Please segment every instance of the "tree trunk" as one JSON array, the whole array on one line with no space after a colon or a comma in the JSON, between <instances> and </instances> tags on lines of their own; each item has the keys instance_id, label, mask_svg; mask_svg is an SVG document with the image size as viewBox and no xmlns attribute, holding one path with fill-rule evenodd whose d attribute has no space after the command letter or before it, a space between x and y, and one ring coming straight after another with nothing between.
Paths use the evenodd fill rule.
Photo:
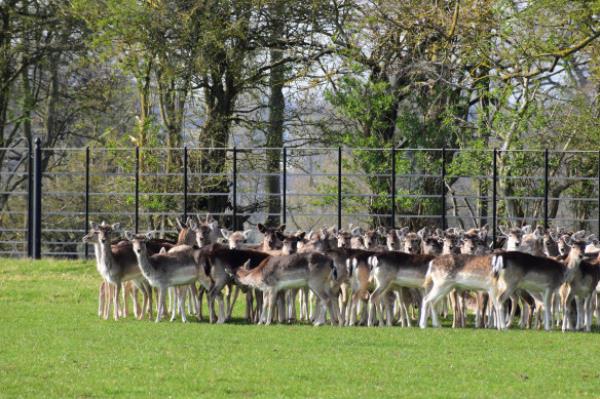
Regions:
<instances>
[{"instance_id":1,"label":"tree trunk","mask_svg":"<svg viewBox=\"0 0 600 399\"><path fill-rule=\"evenodd\" d=\"M266 134L266 147L271 148L279 148L283 146L284 121L285 101L283 94L285 76L284 65L279 65L272 68L270 72L269 86L270 90L269 105L269 122ZM281 196L280 173L281 151L275 149L266 151L267 165L267 171L270 175L266 176L267 208L267 216L266 223L273 225L279 225L281 222L280 218L281 210ZM273 16L272 37L274 42L278 39L282 32L284 25L282 18L281 5L275 5ZM272 48L270 52L271 64L279 63L283 57L283 51L277 48Z\"/></svg>"}]
</instances>

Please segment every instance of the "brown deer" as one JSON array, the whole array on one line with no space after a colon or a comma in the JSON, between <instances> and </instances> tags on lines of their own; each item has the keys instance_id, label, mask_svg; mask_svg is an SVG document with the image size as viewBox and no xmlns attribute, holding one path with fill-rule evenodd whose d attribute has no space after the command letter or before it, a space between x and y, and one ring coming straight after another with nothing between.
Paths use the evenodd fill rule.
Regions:
<instances>
[{"instance_id":1,"label":"brown deer","mask_svg":"<svg viewBox=\"0 0 600 399\"><path fill-rule=\"evenodd\" d=\"M552 296L564 281L565 273L564 265L553 259L515 251L507 251L493 255L492 262L493 281L496 288L496 301L498 305L497 314L500 329L505 327L503 304L518 289L523 289L533 296L538 301L543 302L544 314L544 329L550 330L552 317L551 312Z\"/></svg>"},{"instance_id":2,"label":"brown deer","mask_svg":"<svg viewBox=\"0 0 600 399\"><path fill-rule=\"evenodd\" d=\"M102 302L102 294L110 291L112 295L113 307L113 316L116 321L119 316L119 294L121 290L121 284L126 281L133 280L142 292L143 298L143 304L142 309L149 313L152 318L152 293L146 284L130 244L126 242L119 242L112 245L113 233L119 229L120 225L118 224L109 225L103 222L99 225L93 222L90 223L91 228L90 233L83 237L83 242L90 242L94 245L97 269L105 281L112 285L115 289L107 290L101 287L100 300ZM161 248L171 248L173 244L163 241L155 240L149 243L149 252L154 253L159 252ZM107 312L104 319L108 318ZM141 312L142 318L144 311Z\"/></svg>"},{"instance_id":3,"label":"brown deer","mask_svg":"<svg viewBox=\"0 0 600 399\"><path fill-rule=\"evenodd\" d=\"M272 256L264 260L258 267L251 269L247 265L236 271L237 280L242 284L259 289L265 294L261 321L268 325L272 322L277 295L282 290L308 286L329 309L332 322L339 319L334 303L335 293L335 284L331 283L337 281L336 270L333 260L327 256L319 253L318 252L276 256ZM323 319L315 321L314 326L323 324L325 311L322 311Z\"/></svg>"},{"instance_id":4,"label":"brown deer","mask_svg":"<svg viewBox=\"0 0 600 399\"><path fill-rule=\"evenodd\" d=\"M495 288L492 277L491 259L491 255L471 255L461 254L459 255L443 255L438 257L430 262L426 273L426 277L424 287L429 290L422 302L419 324L421 328L427 328L428 312L431 311L432 323L434 327L440 327L436 307L437 302L443 298L453 289L483 291L487 293L495 302Z\"/></svg>"},{"instance_id":5,"label":"brown deer","mask_svg":"<svg viewBox=\"0 0 600 399\"><path fill-rule=\"evenodd\" d=\"M433 255L414 254L397 252L387 252L374 255L371 257L372 273L375 285L375 289L371 295L372 306L370 311L380 308L380 302L383 298L386 313L387 325L391 327L393 320L392 308L386 296L387 291L393 287L417 288L422 290L429 262L434 259ZM384 323L383 316L383 312L378 312L380 325ZM369 316L369 326L373 325L373 317L370 312Z\"/></svg>"},{"instance_id":6,"label":"brown deer","mask_svg":"<svg viewBox=\"0 0 600 399\"><path fill-rule=\"evenodd\" d=\"M182 245L176 251L166 252L150 255L148 248L148 243L153 237L153 233L149 232L145 235L136 235L126 232L125 236L132 244L133 251L136 257L140 270L151 286L158 289L158 305L156 322L161 321L165 308L165 299L168 287L185 286L199 281L207 289L211 288L212 282L205 269L199 265L200 249L196 247ZM183 299L177 302L183 322L187 322ZM171 321L175 318L175 309L173 309Z\"/></svg>"},{"instance_id":7,"label":"brown deer","mask_svg":"<svg viewBox=\"0 0 600 399\"><path fill-rule=\"evenodd\" d=\"M584 260L584 256L587 244L585 241L576 241L571 243L569 254L565 262L567 267L565 282L561 288L560 293L563 311L562 331L564 332L569 328L570 312L570 300L575 299L577 313L575 329L578 330L585 328L586 331L591 331L593 310L593 299L597 285L600 280L600 266L597 261L591 263Z\"/></svg>"}]
</instances>

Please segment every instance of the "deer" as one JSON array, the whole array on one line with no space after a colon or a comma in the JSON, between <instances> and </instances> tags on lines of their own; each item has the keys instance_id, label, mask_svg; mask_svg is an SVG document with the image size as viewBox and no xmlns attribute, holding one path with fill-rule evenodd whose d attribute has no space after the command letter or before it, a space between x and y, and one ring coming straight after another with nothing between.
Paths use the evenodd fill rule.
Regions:
<instances>
[{"instance_id":1,"label":"deer","mask_svg":"<svg viewBox=\"0 0 600 399\"><path fill-rule=\"evenodd\" d=\"M564 281L565 273L565 265L553 259L516 251L505 251L492 256L492 278L495 288L495 300L497 304L497 316L500 329L507 328L504 319L504 303L518 289L523 289L533 296L538 301L543 302L544 314L544 330L551 330L551 315L552 296Z\"/></svg>"},{"instance_id":2,"label":"deer","mask_svg":"<svg viewBox=\"0 0 600 399\"><path fill-rule=\"evenodd\" d=\"M207 214L203 220L198 214L197 218L199 223L193 223L191 227L192 231L194 231L196 239L196 244L201 248L212 243L216 243L218 239L221 235L218 229L218 222L214 220L210 214Z\"/></svg>"},{"instance_id":3,"label":"deer","mask_svg":"<svg viewBox=\"0 0 600 399\"><path fill-rule=\"evenodd\" d=\"M213 244L203 247L199 262L203 268L207 271L213 283L208 293L209 307L210 314L209 319L211 323L215 323L215 316L213 304L216 299L219 302L220 310L217 323L223 323L226 319L225 310L223 307L222 290L227 284L234 283L239 285L235 279L235 273L246 261L250 260L249 268L257 267L262 261L270 256L263 252L245 248L237 248L231 249L219 244ZM260 295L256 295L257 303L257 307L255 312L252 297L247 295L246 314L246 318L249 322L258 321L261 299Z\"/></svg>"},{"instance_id":4,"label":"deer","mask_svg":"<svg viewBox=\"0 0 600 399\"><path fill-rule=\"evenodd\" d=\"M405 227L400 229L389 229L385 237L386 239L386 246L389 251L399 251L404 250L405 245L404 242L405 237L410 231L408 227Z\"/></svg>"},{"instance_id":5,"label":"deer","mask_svg":"<svg viewBox=\"0 0 600 399\"><path fill-rule=\"evenodd\" d=\"M419 325L422 329L427 328L428 312L431 311L432 326L440 328L436 307L437 302L447 295L452 289L483 291L487 293L493 300L496 307L495 285L493 283L491 261L491 255L482 255L461 254L457 255L442 255L430 261L427 270L423 287L429 291L422 300Z\"/></svg>"},{"instance_id":6,"label":"deer","mask_svg":"<svg viewBox=\"0 0 600 399\"><path fill-rule=\"evenodd\" d=\"M150 256L147 243L153 238L153 233L149 232L144 235L134 235L126 230L125 235L126 239L130 241L141 272L151 286L158 289L158 305L156 322L160 322L164 312L166 295L168 287L189 285L199 281L204 288L208 290L212 285L212 281L205 268L201 267L199 262L200 248L193 247L188 245L181 245L177 251L168 252L164 251ZM183 323L187 322L183 300L177 301ZM176 316L175 309L172 310L171 322Z\"/></svg>"},{"instance_id":7,"label":"deer","mask_svg":"<svg viewBox=\"0 0 600 399\"><path fill-rule=\"evenodd\" d=\"M461 255L484 255L488 252L488 248L486 244L487 233L487 229L471 229L463 233L458 240L458 244L451 253L457 250ZM459 285L450 291L450 302L453 309L453 319L452 328L465 327L465 316L467 309L467 292ZM485 323L485 312L487 305L487 297L485 295L477 294L477 308L475 326L480 327ZM458 237L453 236L454 240Z\"/></svg>"},{"instance_id":8,"label":"deer","mask_svg":"<svg viewBox=\"0 0 600 399\"><path fill-rule=\"evenodd\" d=\"M337 281L336 269L333 260L329 257L317 252L267 257L257 268L249 269L249 262L237 270L236 277L240 283L260 290L264 292L263 310L260 324L268 325L272 323L277 294L282 290L307 286L317 295L323 305L329 308L332 323L339 318L333 301L335 296L335 284L331 283ZM324 324L325 308L321 318L312 323L316 326Z\"/></svg>"},{"instance_id":9,"label":"deer","mask_svg":"<svg viewBox=\"0 0 600 399\"><path fill-rule=\"evenodd\" d=\"M371 267L369 260L375 253L371 251L357 250L352 250L346 261L348 279L350 280L350 285L352 294L350 300L350 305L347 309L346 321L348 326L354 326L357 321L357 316L361 311L361 307L365 309L362 313L360 325L368 325L368 301L371 293L374 288L373 281L371 277Z\"/></svg>"},{"instance_id":10,"label":"deer","mask_svg":"<svg viewBox=\"0 0 600 399\"><path fill-rule=\"evenodd\" d=\"M118 321L119 313L119 303L118 299L121 288L121 284L126 281L133 280L142 291L143 299L143 308L152 316L152 293L146 285L131 246L127 243L123 242L112 244L112 234L120 228L120 224L107 225L104 221L99 225L90 221L91 228L90 233L83 237L83 242L92 242L94 246L97 264L97 269L105 281L114 287L112 291L113 309L113 318ZM172 244L162 241L152 241L149 246L150 253L156 253L163 247L171 248ZM100 303L102 300L102 288L101 286ZM105 319L108 319L108 313L105 313ZM137 307L136 302L133 306ZM143 317L143 311L140 317ZM109 291L105 289L104 292Z\"/></svg>"},{"instance_id":11,"label":"deer","mask_svg":"<svg viewBox=\"0 0 600 399\"><path fill-rule=\"evenodd\" d=\"M384 236L386 230L381 227L375 229L370 229L364 232L362 236L362 244L365 250L385 250L385 247L379 245L379 237Z\"/></svg>"},{"instance_id":12,"label":"deer","mask_svg":"<svg viewBox=\"0 0 600 399\"><path fill-rule=\"evenodd\" d=\"M182 295L187 295L189 292L190 300L188 304L192 306L194 310L193 313L197 316L199 320L203 320L202 309L202 298L203 288L202 286L199 292L195 283L185 287L173 287L169 289L169 309L177 311L179 307L177 304L173 304L171 298L175 298L178 300L182 300ZM198 222L189 216L183 224L178 217L176 220L178 232L177 244L169 250L171 252L181 250L187 250L187 247L196 245L197 241ZM190 309L187 310L191 313Z\"/></svg>"},{"instance_id":13,"label":"deer","mask_svg":"<svg viewBox=\"0 0 600 399\"><path fill-rule=\"evenodd\" d=\"M373 255L370 262L372 267L371 273L375 283L375 289L371 295L371 301L373 305L370 309L368 326L373 326L373 317L372 312L376 309L380 308L380 302L383 299L387 317L387 325L391 327L393 319L392 307L385 295L393 286L422 289L429 262L436 257L432 255L415 254L396 252L387 252ZM383 312L378 312L380 325L384 326Z\"/></svg>"},{"instance_id":14,"label":"deer","mask_svg":"<svg viewBox=\"0 0 600 399\"><path fill-rule=\"evenodd\" d=\"M571 243L569 254L565 262L567 269L564 283L560 289L561 303L563 310L562 331L564 332L569 328L570 312L571 307L569 306L571 299L575 300L577 313L575 329L580 330L584 327L586 332L591 332L593 309L593 300L600 277L600 265L597 260L592 263L583 260L587 245L587 241L576 241Z\"/></svg>"},{"instance_id":15,"label":"deer","mask_svg":"<svg viewBox=\"0 0 600 399\"><path fill-rule=\"evenodd\" d=\"M260 223L256 225L258 230L264 236L261 244L256 246L249 246L249 248L259 250L266 253L273 255L280 255L281 253L282 243L280 239L278 234L283 234L285 230L286 226L281 224L278 228L267 227Z\"/></svg>"},{"instance_id":16,"label":"deer","mask_svg":"<svg viewBox=\"0 0 600 399\"><path fill-rule=\"evenodd\" d=\"M220 230L223 237L227 240L228 246L231 249L239 249L243 247L246 243L252 232L252 230L238 231L233 232L223 228Z\"/></svg>"},{"instance_id":17,"label":"deer","mask_svg":"<svg viewBox=\"0 0 600 399\"><path fill-rule=\"evenodd\" d=\"M337 282L340 287L339 306L340 310L341 324L346 324L350 318L350 313L356 310L356 300L354 303L354 308L350 309L348 305L350 301L350 291L352 291L353 298L356 293L361 287L365 288L365 283L369 278L369 272L368 267L366 274L358 275L354 273L351 264L351 260L362 257L366 261L367 257L376 254L376 252L359 249L345 248L324 248L321 252L333 259L336 268ZM368 299L368 290L366 293Z\"/></svg>"}]
</instances>

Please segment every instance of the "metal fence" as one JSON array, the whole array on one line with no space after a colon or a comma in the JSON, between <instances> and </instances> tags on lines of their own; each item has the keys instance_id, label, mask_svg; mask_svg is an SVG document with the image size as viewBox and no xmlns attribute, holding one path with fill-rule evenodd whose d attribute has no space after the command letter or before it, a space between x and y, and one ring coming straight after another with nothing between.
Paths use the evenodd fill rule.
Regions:
<instances>
[{"instance_id":1,"label":"metal fence","mask_svg":"<svg viewBox=\"0 0 600 399\"><path fill-rule=\"evenodd\" d=\"M382 225L387 227L458 226L465 228L489 224L494 240L501 225L539 224L597 231L600 225L600 151L556 151L542 150L512 151L463 149L391 148L315 148L43 148L38 139L32 148L0 149L11 154L0 165L0 186L4 187L0 215L0 256L57 256L82 257L90 255L90 248L80 241L90 221L120 222L123 227L135 231L153 229L167 235L175 233L175 218L209 212L229 229L240 229L267 220L306 230L327 225L342 228L350 224L366 226Z\"/></svg>"}]
</instances>

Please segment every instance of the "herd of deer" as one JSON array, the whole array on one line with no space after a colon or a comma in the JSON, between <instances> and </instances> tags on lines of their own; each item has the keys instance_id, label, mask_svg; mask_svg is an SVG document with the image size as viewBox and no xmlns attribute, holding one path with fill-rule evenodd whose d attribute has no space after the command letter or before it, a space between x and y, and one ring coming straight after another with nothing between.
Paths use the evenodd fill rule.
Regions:
<instances>
[{"instance_id":1,"label":"herd of deer","mask_svg":"<svg viewBox=\"0 0 600 399\"><path fill-rule=\"evenodd\" d=\"M407 228L386 230L382 228L367 231L351 226L348 231L332 228L286 235L284 226L273 228L258 224L258 230L263 236L262 243L255 245L246 244L253 231L227 231L208 215L177 222L179 235L176 243L153 237L152 233L137 236L124 231L125 239L118 241L119 225L91 224L90 232L82 239L94 245L97 269L103 279L99 293L99 315L108 318L111 302L115 320L127 315L127 297L132 296L135 317L141 319L146 315L153 319L153 291L158 293L156 321L160 321L170 308L172 321L179 315L185 323L188 312L202 320L202 298L207 297L210 322L224 323L231 318L233 308L241 290L246 296L246 319L250 322L269 324L275 319L282 323L301 319L321 326L328 318L332 324L380 326L398 324L409 327L416 320L421 328L427 328L429 316L434 327L440 327L439 312L444 317L452 316L452 327L465 327L468 311L475 312L474 327L505 329L518 317L521 328L542 327L550 331L555 321L564 330L591 330L594 308L600 317L600 256L600 246L594 235L586 236L584 231L573 233L525 226L501 232L499 249L492 250L486 227L464 231L452 228L445 231L425 228L413 233ZM143 298L142 306L138 304L139 291ZM124 305L119 304L122 290ZM220 308L216 316L215 301Z\"/></svg>"}]
</instances>

